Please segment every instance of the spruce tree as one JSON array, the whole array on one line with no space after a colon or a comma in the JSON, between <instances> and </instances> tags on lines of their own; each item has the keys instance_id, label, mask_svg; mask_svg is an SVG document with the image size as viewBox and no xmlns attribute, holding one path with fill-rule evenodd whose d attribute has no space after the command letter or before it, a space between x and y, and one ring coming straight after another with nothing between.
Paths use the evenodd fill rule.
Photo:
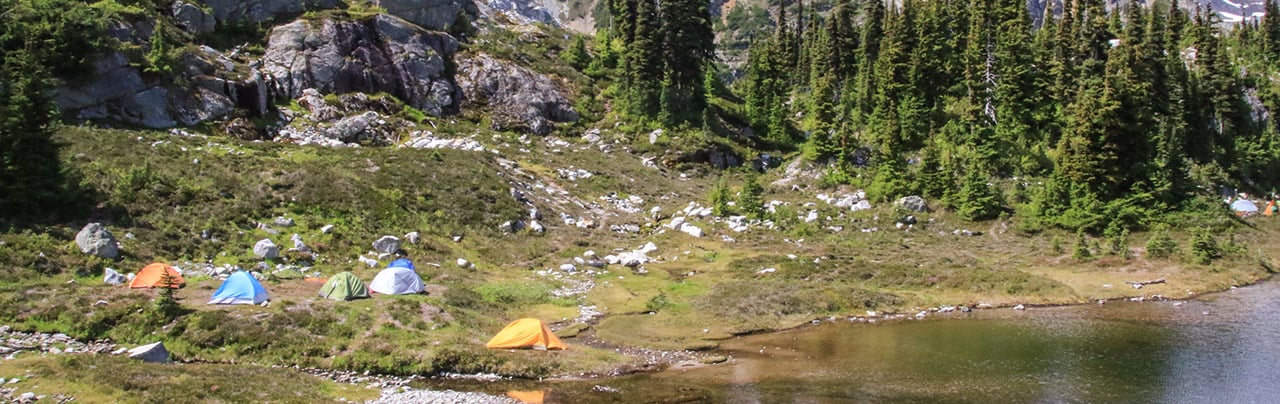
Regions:
<instances>
[{"instance_id":1,"label":"spruce tree","mask_svg":"<svg viewBox=\"0 0 1280 404\"><path fill-rule=\"evenodd\" d=\"M5 52L0 69L0 213L0 224L21 224L50 214L65 196L61 194L63 184L57 145L51 137L56 123L55 104L49 97L52 86L50 75L43 62L31 49L16 49Z\"/></svg>"}]
</instances>

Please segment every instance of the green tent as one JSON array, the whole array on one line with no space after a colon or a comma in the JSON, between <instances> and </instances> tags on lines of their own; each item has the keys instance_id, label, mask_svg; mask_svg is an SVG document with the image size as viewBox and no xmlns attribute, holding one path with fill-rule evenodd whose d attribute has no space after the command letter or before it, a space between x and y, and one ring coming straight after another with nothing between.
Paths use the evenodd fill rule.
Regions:
<instances>
[{"instance_id":1,"label":"green tent","mask_svg":"<svg viewBox=\"0 0 1280 404\"><path fill-rule=\"evenodd\" d=\"M342 272L330 278L319 291L320 296L334 300L342 300L347 301L357 299L370 297L368 290L363 282L351 272Z\"/></svg>"}]
</instances>

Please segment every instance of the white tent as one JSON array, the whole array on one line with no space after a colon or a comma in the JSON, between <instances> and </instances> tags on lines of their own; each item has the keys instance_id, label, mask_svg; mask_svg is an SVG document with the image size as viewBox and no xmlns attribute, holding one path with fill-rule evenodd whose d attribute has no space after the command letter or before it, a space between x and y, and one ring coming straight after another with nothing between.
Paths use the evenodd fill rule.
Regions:
<instances>
[{"instance_id":1,"label":"white tent","mask_svg":"<svg viewBox=\"0 0 1280 404\"><path fill-rule=\"evenodd\" d=\"M392 267L385 269L378 274L369 285L369 289L375 293L388 294L412 294L421 293L424 289L424 285L422 279L411 269L403 267Z\"/></svg>"},{"instance_id":2,"label":"white tent","mask_svg":"<svg viewBox=\"0 0 1280 404\"><path fill-rule=\"evenodd\" d=\"M1259 210L1256 205L1252 201L1245 199L1241 199L1234 202L1231 206L1234 211L1243 214L1256 214Z\"/></svg>"}]
</instances>

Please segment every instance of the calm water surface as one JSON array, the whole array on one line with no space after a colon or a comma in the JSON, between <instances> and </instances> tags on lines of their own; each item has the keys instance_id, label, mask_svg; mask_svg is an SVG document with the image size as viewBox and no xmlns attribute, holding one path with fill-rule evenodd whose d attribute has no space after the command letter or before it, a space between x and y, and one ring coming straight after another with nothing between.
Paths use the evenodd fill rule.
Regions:
<instances>
[{"instance_id":1,"label":"calm water surface","mask_svg":"<svg viewBox=\"0 0 1280 404\"><path fill-rule=\"evenodd\" d=\"M474 382L432 382L427 386L503 394L511 390L539 391L547 402L721 402L744 403L943 402L1036 402L1280 403L1280 282L1273 281L1185 302L1114 302L1109 304L1016 311L1005 309L937 315L926 321L902 321L889 324L829 323L784 332L735 338L721 343L722 351L733 358L729 363L699 369L677 370L612 379L583 381L478 383Z\"/></svg>"}]
</instances>

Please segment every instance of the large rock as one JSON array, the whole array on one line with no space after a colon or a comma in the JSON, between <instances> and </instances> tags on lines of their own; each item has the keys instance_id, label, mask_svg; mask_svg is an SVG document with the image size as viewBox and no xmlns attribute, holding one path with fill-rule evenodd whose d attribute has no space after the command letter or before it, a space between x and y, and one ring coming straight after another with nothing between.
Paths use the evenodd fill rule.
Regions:
<instances>
[{"instance_id":1,"label":"large rock","mask_svg":"<svg viewBox=\"0 0 1280 404\"><path fill-rule=\"evenodd\" d=\"M355 92L391 94L430 115L437 116L456 107L457 90L445 73L445 61L457 51L457 41L448 34L426 31L394 16L380 15L364 21L312 20L298 20L272 29L263 60L263 68L278 96L293 98L300 97L305 89L313 88L322 93L340 93Z\"/></svg>"},{"instance_id":2,"label":"large rock","mask_svg":"<svg viewBox=\"0 0 1280 404\"><path fill-rule=\"evenodd\" d=\"M128 350L129 358L140 360L144 362L155 363L168 363L170 359L170 354L164 346L162 342L157 342L141 346Z\"/></svg>"},{"instance_id":3,"label":"large rock","mask_svg":"<svg viewBox=\"0 0 1280 404\"><path fill-rule=\"evenodd\" d=\"M201 7L180 0L174 2L172 6L172 14L178 25L188 32L194 34L199 34L211 32L215 29L217 22L213 15L207 12Z\"/></svg>"},{"instance_id":4,"label":"large rock","mask_svg":"<svg viewBox=\"0 0 1280 404\"><path fill-rule=\"evenodd\" d=\"M575 122L579 117L557 84L550 78L509 61L500 60L485 53L457 61L458 71L456 78L463 95L463 107L486 107L491 110L493 130L523 130L538 134L548 134L554 127L553 122Z\"/></svg>"},{"instance_id":5,"label":"large rock","mask_svg":"<svg viewBox=\"0 0 1280 404\"><path fill-rule=\"evenodd\" d=\"M430 30L445 31L467 13L474 14L475 5L470 1L448 0L375 0L377 5L391 14Z\"/></svg>"},{"instance_id":6,"label":"large rock","mask_svg":"<svg viewBox=\"0 0 1280 404\"><path fill-rule=\"evenodd\" d=\"M123 98L142 91L147 88L139 70L130 64L126 55L120 52L110 52L92 62L93 70L90 80L76 83L58 88L55 96L55 100L61 109L66 111L79 110L101 105L109 101ZM80 116L84 118L98 118L102 116Z\"/></svg>"},{"instance_id":7,"label":"large rock","mask_svg":"<svg viewBox=\"0 0 1280 404\"><path fill-rule=\"evenodd\" d=\"M308 10L335 8L342 4L340 0L204 0L205 5L209 7L217 21L222 24L238 22L251 22L256 23L299 15Z\"/></svg>"},{"instance_id":8,"label":"large rock","mask_svg":"<svg viewBox=\"0 0 1280 404\"><path fill-rule=\"evenodd\" d=\"M76 241L77 245L83 253L89 254L108 259L113 259L117 257L119 250L118 243L111 233L101 224L96 222L87 224L76 236Z\"/></svg>"},{"instance_id":9,"label":"large rock","mask_svg":"<svg viewBox=\"0 0 1280 404\"><path fill-rule=\"evenodd\" d=\"M401 244L401 240L396 237L387 235L380 238L372 243L373 250L383 253L393 254L400 249Z\"/></svg>"},{"instance_id":10,"label":"large rock","mask_svg":"<svg viewBox=\"0 0 1280 404\"><path fill-rule=\"evenodd\" d=\"M896 202L897 205L914 212L925 212L928 208L926 202L921 196L908 196L900 199Z\"/></svg>"},{"instance_id":11,"label":"large rock","mask_svg":"<svg viewBox=\"0 0 1280 404\"><path fill-rule=\"evenodd\" d=\"M260 257L270 259L279 257L279 247L269 239L263 239L254 244L253 250L254 254Z\"/></svg>"}]
</instances>

